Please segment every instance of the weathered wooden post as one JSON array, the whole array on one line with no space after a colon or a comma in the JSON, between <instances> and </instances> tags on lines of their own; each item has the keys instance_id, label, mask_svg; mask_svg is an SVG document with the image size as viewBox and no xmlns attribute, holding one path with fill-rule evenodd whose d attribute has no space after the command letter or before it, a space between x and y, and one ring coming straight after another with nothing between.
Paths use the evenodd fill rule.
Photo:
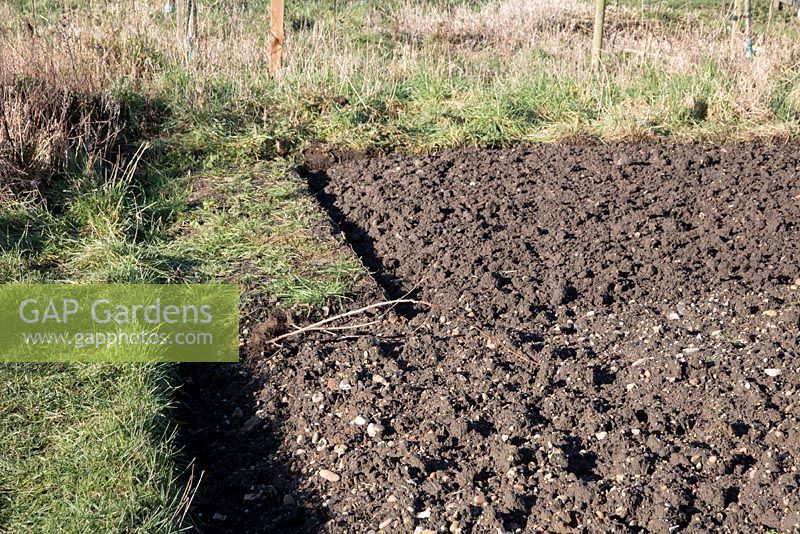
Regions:
<instances>
[{"instance_id":1,"label":"weathered wooden post","mask_svg":"<svg viewBox=\"0 0 800 534\"><path fill-rule=\"evenodd\" d=\"M606 0L595 0L595 13L594 30L591 62L593 70L597 70L600 64L603 44L604 21L606 6Z\"/></svg>"},{"instance_id":2,"label":"weathered wooden post","mask_svg":"<svg viewBox=\"0 0 800 534\"><path fill-rule=\"evenodd\" d=\"M282 62L284 38L284 0L271 0L270 25L270 53L269 68L271 77L276 78L282 66Z\"/></svg>"},{"instance_id":3,"label":"weathered wooden post","mask_svg":"<svg viewBox=\"0 0 800 534\"><path fill-rule=\"evenodd\" d=\"M192 63L194 52L194 42L196 30L197 19L197 11L196 0L186 0L186 10L184 22L184 48L186 60L188 63Z\"/></svg>"},{"instance_id":4,"label":"weathered wooden post","mask_svg":"<svg viewBox=\"0 0 800 534\"><path fill-rule=\"evenodd\" d=\"M745 28L745 42L744 46L745 52L745 56L749 58L753 56L752 25L752 5L751 0L743 0L744 4L743 9L743 15L745 22L744 26Z\"/></svg>"}]
</instances>

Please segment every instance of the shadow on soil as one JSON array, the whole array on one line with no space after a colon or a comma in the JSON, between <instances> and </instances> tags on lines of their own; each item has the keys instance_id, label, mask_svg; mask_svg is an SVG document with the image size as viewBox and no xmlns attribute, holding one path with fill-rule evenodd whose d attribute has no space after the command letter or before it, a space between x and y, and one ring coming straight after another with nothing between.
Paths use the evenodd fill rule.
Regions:
<instances>
[{"instance_id":1,"label":"shadow on soil","mask_svg":"<svg viewBox=\"0 0 800 534\"><path fill-rule=\"evenodd\" d=\"M243 356L243 362L236 364L180 364L179 377L183 386L178 398L180 402L179 415L183 453L193 465L194 478L202 477L189 513L191 524L201 532L257 533L261 532L310 533L318 531L327 519L319 509L307 508L304 504L320 502L319 498L299 489L299 476L290 471L288 459L281 456L278 449L282 439L282 418L267 418L260 410L258 395L270 377L252 368ZM280 399L268 399L263 402L281 403Z\"/></svg>"},{"instance_id":2,"label":"shadow on soil","mask_svg":"<svg viewBox=\"0 0 800 534\"><path fill-rule=\"evenodd\" d=\"M336 153L327 151L324 147L314 146L304 154L305 163L297 169L301 177L306 180L310 191L327 214L332 223L335 232L341 232L348 244L389 299L420 299L420 287L406 288L400 279L384 266L383 258L376 252L375 241L365 229L347 217L336 205L337 197L326 189L331 180L327 173L329 167L342 160L369 157L366 153ZM410 319L420 311L412 305L402 304L393 308L398 314Z\"/></svg>"},{"instance_id":3,"label":"shadow on soil","mask_svg":"<svg viewBox=\"0 0 800 534\"><path fill-rule=\"evenodd\" d=\"M302 490L300 477L289 469L291 459L281 455L280 446L284 441L283 425L287 416L273 416L286 410L280 398L263 399L258 396L271 384L280 383L282 377L272 376L259 365L273 356L252 352L250 356L244 353L240 364L182 364L180 371L181 394L179 418L185 457L194 463L194 478L202 474L202 480L190 510L192 524L201 532L279 532L284 533L319 532L328 519L323 508L311 505L322 502L321 497ZM320 160L306 154L306 164L297 170L330 218L335 228L343 232L347 241L389 298L415 298L416 291L405 290L398 278L386 271L371 239L365 230L346 218L335 205L335 196L325 192L329 179L326 170L339 156ZM408 317L416 313L412 307L398 307L394 310ZM282 358L292 357L296 347L287 346Z\"/></svg>"},{"instance_id":4,"label":"shadow on soil","mask_svg":"<svg viewBox=\"0 0 800 534\"><path fill-rule=\"evenodd\" d=\"M329 182L329 177L324 170L312 171L301 167L301 175L307 180L310 190L329 216L336 228L343 233L347 241L367 269L372 273L374 278L386 291L389 298L400 298L407 295L408 291L404 289L399 279L384 270L382 261L375 249L375 242L363 228L347 218L335 204L336 200L335 195L328 193L325 188Z\"/></svg>"}]
</instances>

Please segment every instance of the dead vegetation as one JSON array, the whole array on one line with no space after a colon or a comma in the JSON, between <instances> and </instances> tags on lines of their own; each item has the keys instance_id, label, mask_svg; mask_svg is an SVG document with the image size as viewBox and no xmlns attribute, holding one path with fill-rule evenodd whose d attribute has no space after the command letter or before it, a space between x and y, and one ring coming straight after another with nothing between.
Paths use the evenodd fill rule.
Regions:
<instances>
[{"instance_id":1,"label":"dead vegetation","mask_svg":"<svg viewBox=\"0 0 800 534\"><path fill-rule=\"evenodd\" d=\"M84 94L58 86L52 81L14 78L0 74L0 202L37 194L42 184L70 172L82 172L81 167L92 168L110 157L121 133L120 104L103 96Z\"/></svg>"}]
</instances>

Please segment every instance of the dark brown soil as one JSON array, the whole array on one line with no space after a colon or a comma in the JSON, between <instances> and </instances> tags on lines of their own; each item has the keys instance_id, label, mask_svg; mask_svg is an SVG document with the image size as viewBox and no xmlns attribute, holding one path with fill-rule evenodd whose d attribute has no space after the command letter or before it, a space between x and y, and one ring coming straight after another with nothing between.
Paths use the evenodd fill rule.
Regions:
<instances>
[{"instance_id":1,"label":"dark brown soil","mask_svg":"<svg viewBox=\"0 0 800 534\"><path fill-rule=\"evenodd\" d=\"M207 367L194 378L195 387L243 391L244 402L201 406L210 430L199 436L198 466L208 472L206 498L199 503L211 530L361 532L737 532L796 531L800 525L800 428L800 384L798 368L800 273L800 153L796 147L745 144L717 147L693 145L541 146L501 151L457 150L427 157L395 156L345 161L308 174L311 187L390 298L409 294L432 304L356 318L356 322L380 321L362 328L312 335L276 351L263 343L265 335L248 337L247 361L222 373L241 373L248 388L215 383ZM384 427L372 438L361 419ZM320 477L320 468L338 474L337 482ZM233 415L234 404L249 409Z\"/></svg>"}]
</instances>

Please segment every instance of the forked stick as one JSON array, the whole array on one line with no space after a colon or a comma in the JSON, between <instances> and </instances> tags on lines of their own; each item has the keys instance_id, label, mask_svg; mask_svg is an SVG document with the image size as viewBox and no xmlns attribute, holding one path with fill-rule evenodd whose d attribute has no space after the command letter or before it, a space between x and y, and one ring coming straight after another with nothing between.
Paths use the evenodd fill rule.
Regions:
<instances>
[{"instance_id":1,"label":"forked stick","mask_svg":"<svg viewBox=\"0 0 800 534\"><path fill-rule=\"evenodd\" d=\"M277 344L281 340L301 334L310 331L321 330L321 327L332 322L362 313L373 309L407 303L424 305L429 307L433 307L432 303L411 299L396 299L398 300L385 301L376 303L322 320L307 326L271 339L267 343Z\"/></svg>"}]
</instances>

